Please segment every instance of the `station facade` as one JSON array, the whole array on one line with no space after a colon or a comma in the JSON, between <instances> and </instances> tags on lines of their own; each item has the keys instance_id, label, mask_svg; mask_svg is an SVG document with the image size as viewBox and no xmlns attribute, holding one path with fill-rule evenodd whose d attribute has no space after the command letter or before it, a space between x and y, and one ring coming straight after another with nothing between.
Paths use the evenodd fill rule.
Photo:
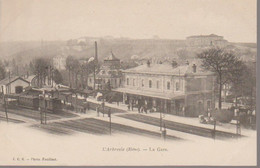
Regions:
<instances>
[{"instance_id":1,"label":"station facade","mask_svg":"<svg viewBox=\"0 0 260 168\"><path fill-rule=\"evenodd\" d=\"M123 94L123 100L126 104L138 102L137 106L144 104L149 109L154 109L161 112L166 113L183 116L197 116L206 112L215 107L214 94L214 83L215 77L213 73L203 71L197 64L189 64L178 66L173 66L169 64L149 64L142 65L134 68L122 71L123 74L122 87L113 90Z\"/></svg>"}]
</instances>

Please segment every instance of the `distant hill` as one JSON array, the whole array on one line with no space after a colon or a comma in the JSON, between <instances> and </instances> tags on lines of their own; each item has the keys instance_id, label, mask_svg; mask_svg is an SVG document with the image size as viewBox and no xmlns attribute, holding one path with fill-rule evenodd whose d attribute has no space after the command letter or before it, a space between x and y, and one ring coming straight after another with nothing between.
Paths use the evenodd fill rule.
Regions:
<instances>
[{"instance_id":1,"label":"distant hill","mask_svg":"<svg viewBox=\"0 0 260 168\"><path fill-rule=\"evenodd\" d=\"M73 39L66 41L47 41L43 42L39 41L33 42L16 42L0 43L0 59L10 59L15 58L23 62L27 62L32 59L42 56L51 58L57 55L62 55L66 56L70 55L74 56L78 58L87 58L91 57L95 55L94 41L97 41L98 45L98 56L101 61L110 54L112 49L115 56L123 61L131 60L129 59L134 58L144 59L151 58L158 58L181 59L194 58L197 53L201 52L204 48L192 48L187 46L185 40L154 39L144 39L142 40L136 39L119 38L107 37L103 38L87 37L81 37L77 39ZM257 48L255 43L231 43L228 47L236 52L238 56L245 60L255 60Z\"/></svg>"}]
</instances>

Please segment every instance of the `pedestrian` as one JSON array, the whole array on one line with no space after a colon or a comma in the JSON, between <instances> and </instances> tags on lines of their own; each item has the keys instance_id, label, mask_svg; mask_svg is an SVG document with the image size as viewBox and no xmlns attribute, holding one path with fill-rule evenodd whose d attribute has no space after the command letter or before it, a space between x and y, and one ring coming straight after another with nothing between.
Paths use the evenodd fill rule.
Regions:
<instances>
[{"instance_id":1,"label":"pedestrian","mask_svg":"<svg viewBox=\"0 0 260 168\"><path fill-rule=\"evenodd\" d=\"M140 112L141 113L143 113L144 109L143 105L142 107L141 105Z\"/></svg>"},{"instance_id":2,"label":"pedestrian","mask_svg":"<svg viewBox=\"0 0 260 168\"><path fill-rule=\"evenodd\" d=\"M99 107L97 105L96 109L97 115L99 118Z\"/></svg>"},{"instance_id":3,"label":"pedestrian","mask_svg":"<svg viewBox=\"0 0 260 168\"><path fill-rule=\"evenodd\" d=\"M88 112L90 110L90 106L88 101L87 103L87 108Z\"/></svg>"}]
</instances>

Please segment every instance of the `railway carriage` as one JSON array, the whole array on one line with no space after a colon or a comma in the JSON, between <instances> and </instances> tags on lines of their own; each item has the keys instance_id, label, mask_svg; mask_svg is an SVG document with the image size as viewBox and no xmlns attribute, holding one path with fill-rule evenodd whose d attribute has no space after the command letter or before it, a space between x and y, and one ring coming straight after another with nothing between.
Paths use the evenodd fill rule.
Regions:
<instances>
[{"instance_id":1,"label":"railway carriage","mask_svg":"<svg viewBox=\"0 0 260 168\"><path fill-rule=\"evenodd\" d=\"M41 98L39 101L39 106L41 109L45 109L46 107L46 110L53 112L58 112L62 110L62 104L60 99L54 98Z\"/></svg>"},{"instance_id":2,"label":"railway carriage","mask_svg":"<svg viewBox=\"0 0 260 168\"><path fill-rule=\"evenodd\" d=\"M27 95L20 95L18 98L18 105L23 107L30 108L37 110L38 110L39 104L39 98L37 96Z\"/></svg>"}]
</instances>

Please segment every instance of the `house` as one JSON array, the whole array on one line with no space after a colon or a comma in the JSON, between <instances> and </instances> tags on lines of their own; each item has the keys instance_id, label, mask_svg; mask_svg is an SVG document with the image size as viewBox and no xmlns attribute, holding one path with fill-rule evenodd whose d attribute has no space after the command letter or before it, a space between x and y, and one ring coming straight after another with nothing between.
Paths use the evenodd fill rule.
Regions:
<instances>
[{"instance_id":1,"label":"house","mask_svg":"<svg viewBox=\"0 0 260 168\"><path fill-rule=\"evenodd\" d=\"M120 59L116 58L112 51L111 50L111 54L107 57L104 59L104 63L103 64L100 68L100 72L96 73L95 79L96 77L96 88L102 89L106 89L107 85L108 86L111 88L116 88L120 86L121 84L121 79L122 75L121 68ZM88 78L88 83L93 89L94 83L94 78L93 74L90 74Z\"/></svg>"},{"instance_id":2,"label":"house","mask_svg":"<svg viewBox=\"0 0 260 168\"><path fill-rule=\"evenodd\" d=\"M128 104L133 102L137 102L139 104L137 106L144 104L149 108L156 108L156 110L166 113L184 116L197 116L215 107L214 94L214 86L215 76L213 73L204 71L196 64L187 64L179 66L167 64L151 64L148 62L147 64L143 65L130 69L122 71L123 75L122 87L113 90L123 94L124 103Z\"/></svg>"},{"instance_id":3,"label":"house","mask_svg":"<svg viewBox=\"0 0 260 168\"><path fill-rule=\"evenodd\" d=\"M53 65L55 69L61 70L65 70L66 68L66 57L62 54L63 55L58 55L54 57L53 58Z\"/></svg>"},{"instance_id":4,"label":"house","mask_svg":"<svg viewBox=\"0 0 260 168\"><path fill-rule=\"evenodd\" d=\"M214 34L209 34L211 35L200 35L190 36L186 38L187 44L190 47L209 47L211 46L224 47L228 45L228 41L224 39L224 37L223 36L219 36Z\"/></svg>"},{"instance_id":5,"label":"house","mask_svg":"<svg viewBox=\"0 0 260 168\"><path fill-rule=\"evenodd\" d=\"M0 89L1 87L0 91L2 94L6 94L19 93L23 92L24 88L28 87L29 85L30 87L30 82L21 77L17 76L13 77L8 77L0 81Z\"/></svg>"}]
</instances>

